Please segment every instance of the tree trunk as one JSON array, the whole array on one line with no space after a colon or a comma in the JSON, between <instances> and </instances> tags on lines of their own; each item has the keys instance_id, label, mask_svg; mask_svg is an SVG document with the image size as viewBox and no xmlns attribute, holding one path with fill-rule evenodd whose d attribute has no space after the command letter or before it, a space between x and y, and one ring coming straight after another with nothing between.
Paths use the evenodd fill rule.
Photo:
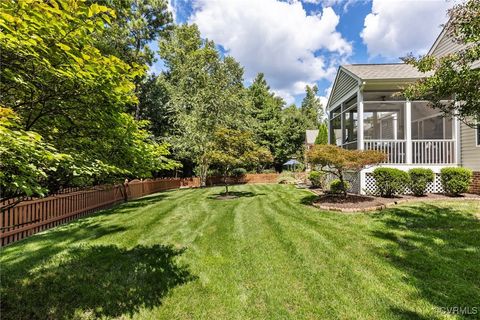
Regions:
<instances>
[{"instance_id":1,"label":"tree trunk","mask_svg":"<svg viewBox=\"0 0 480 320\"><path fill-rule=\"evenodd\" d=\"M199 165L198 163L198 170L200 181L200 187L206 187L207 174L209 166L207 163L203 162L202 161Z\"/></svg>"},{"instance_id":2,"label":"tree trunk","mask_svg":"<svg viewBox=\"0 0 480 320\"><path fill-rule=\"evenodd\" d=\"M228 196L229 190L228 191L227 175L227 171L224 171L223 180L224 180L225 190L225 195Z\"/></svg>"},{"instance_id":3,"label":"tree trunk","mask_svg":"<svg viewBox=\"0 0 480 320\"><path fill-rule=\"evenodd\" d=\"M346 200L347 196L347 191L345 183L343 176L343 174L344 173L340 172L339 177L339 179L341 183L343 194L343 195Z\"/></svg>"}]
</instances>

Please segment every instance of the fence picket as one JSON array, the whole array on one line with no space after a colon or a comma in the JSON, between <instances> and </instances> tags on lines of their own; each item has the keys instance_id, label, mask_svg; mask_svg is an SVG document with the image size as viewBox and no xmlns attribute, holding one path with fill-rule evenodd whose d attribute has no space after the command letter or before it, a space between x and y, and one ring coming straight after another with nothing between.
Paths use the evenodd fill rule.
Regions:
<instances>
[{"instance_id":1,"label":"fence picket","mask_svg":"<svg viewBox=\"0 0 480 320\"><path fill-rule=\"evenodd\" d=\"M82 216L124 201L123 186L117 185L113 186L97 186L91 189L83 190L76 188L65 189L58 193L44 198L24 200L13 207L7 206L15 200L0 202L0 246L4 246L32 235L41 231L67 222L78 218ZM144 180L134 180L128 184L127 199L130 200L161 191L189 187L200 187L200 178L172 178L168 179ZM230 179L230 183L275 183L279 174L247 174L241 179ZM223 184L223 179L218 177L209 177L206 185L214 185Z\"/></svg>"}]
</instances>

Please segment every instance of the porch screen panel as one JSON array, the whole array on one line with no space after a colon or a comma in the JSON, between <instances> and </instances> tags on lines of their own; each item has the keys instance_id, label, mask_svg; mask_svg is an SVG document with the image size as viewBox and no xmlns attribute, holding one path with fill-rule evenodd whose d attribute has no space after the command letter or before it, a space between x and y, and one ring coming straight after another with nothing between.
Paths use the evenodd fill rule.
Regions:
<instances>
[{"instance_id":1,"label":"porch screen panel","mask_svg":"<svg viewBox=\"0 0 480 320\"><path fill-rule=\"evenodd\" d=\"M364 102L364 140L403 140L405 128L404 102Z\"/></svg>"},{"instance_id":2,"label":"porch screen panel","mask_svg":"<svg viewBox=\"0 0 480 320\"><path fill-rule=\"evenodd\" d=\"M339 112L338 113L334 111L332 114L330 122L331 122L330 129L330 144L335 144L333 145L341 146L342 144L342 135L341 120L341 116Z\"/></svg>"},{"instance_id":3,"label":"porch screen panel","mask_svg":"<svg viewBox=\"0 0 480 320\"><path fill-rule=\"evenodd\" d=\"M412 139L417 140L439 140L443 139L448 140L453 138L453 122L451 117L444 117L439 111L432 108L428 105L428 102L414 101L412 104Z\"/></svg>"}]
</instances>

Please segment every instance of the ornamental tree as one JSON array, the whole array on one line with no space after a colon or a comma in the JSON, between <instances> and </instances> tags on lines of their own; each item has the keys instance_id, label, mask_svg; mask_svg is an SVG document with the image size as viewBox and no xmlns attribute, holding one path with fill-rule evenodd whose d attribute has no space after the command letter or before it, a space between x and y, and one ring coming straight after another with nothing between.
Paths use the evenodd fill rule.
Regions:
<instances>
[{"instance_id":1,"label":"ornamental tree","mask_svg":"<svg viewBox=\"0 0 480 320\"><path fill-rule=\"evenodd\" d=\"M319 132L315 140L314 144L324 145L328 144L328 127L326 123L324 121L319 127Z\"/></svg>"},{"instance_id":2,"label":"ornamental tree","mask_svg":"<svg viewBox=\"0 0 480 320\"><path fill-rule=\"evenodd\" d=\"M311 164L320 167L321 171L335 175L340 180L344 197L347 196L345 177L345 172L358 172L368 166L371 166L379 163L385 160L386 155L380 152L371 150L350 150L332 145L314 145L307 153L307 161Z\"/></svg>"},{"instance_id":3,"label":"ornamental tree","mask_svg":"<svg viewBox=\"0 0 480 320\"><path fill-rule=\"evenodd\" d=\"M271 163L273 159L271 154L266 148L258 146L253 139L251 133L232 129L221 128L215 131L213 140L210 146L211 150L207 156L209 161L220 169L222 173L225 186L225 194L228 195L228 177L234 168L242 166L248 166Z\"/></svg>"},{"instance_id":4,"label":"ornamental tree","mask_svg":"<svg viewBox=\"0 0 480 320\"><path fill-rule=\"evenodd\" d=\"M480 0L468 0L453 7L448 12L450 18L445 27L446 36L462 46L461 50L439 58L429 55L417 58L412 55L403 58L404 62L412 65L422 72L429 72L433 74L406 88L404 95L410 99L424 99L430 101L432 107L441 111L445 114L456 116L467 124L473 126L477 124L480 120L480 68L472 69L472 64L480 60ZM451 96L454 100L449 102L442 101Z\"/></svg>"}]
</instances>

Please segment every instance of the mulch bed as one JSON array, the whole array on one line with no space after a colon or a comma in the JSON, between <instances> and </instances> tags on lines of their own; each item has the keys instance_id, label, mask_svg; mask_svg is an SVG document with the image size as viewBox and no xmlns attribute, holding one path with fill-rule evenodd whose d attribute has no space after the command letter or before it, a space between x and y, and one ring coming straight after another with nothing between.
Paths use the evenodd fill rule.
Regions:
<instances>
[{"instance_id":1,"label":"mulch bed","mask_svg":"<svg viewBox=\"0 0 480 320\"><path fill-rule=\"evenodd\" d=\"M388 207L407 202L420 201L451 200L458 200L462 201L467 200L480 200L480 195L472 194L463 194L462 196L454 197L441 194L428 194L422 197L418 197L411 195L404 195L391 198L385 198L373 196L368 196L353 194L348 194L346 199L341 196L326 194L324 194L321 190L315 189L310 190L319 197L311 204L318 208L325 210L345 212L360 212L381 210Z\"/></svg>"},{"instance_id":2,"label":"mulch bed","mask_svg":"<svg viewBox=\"0 0 480 320\"><path fill-rule=\"evenodd\" d=\"M239 197L235 195L218 195L220 196L216 196L215 199L220 200L226 200L235 199Z\"/></svg>"}]
</instances>

